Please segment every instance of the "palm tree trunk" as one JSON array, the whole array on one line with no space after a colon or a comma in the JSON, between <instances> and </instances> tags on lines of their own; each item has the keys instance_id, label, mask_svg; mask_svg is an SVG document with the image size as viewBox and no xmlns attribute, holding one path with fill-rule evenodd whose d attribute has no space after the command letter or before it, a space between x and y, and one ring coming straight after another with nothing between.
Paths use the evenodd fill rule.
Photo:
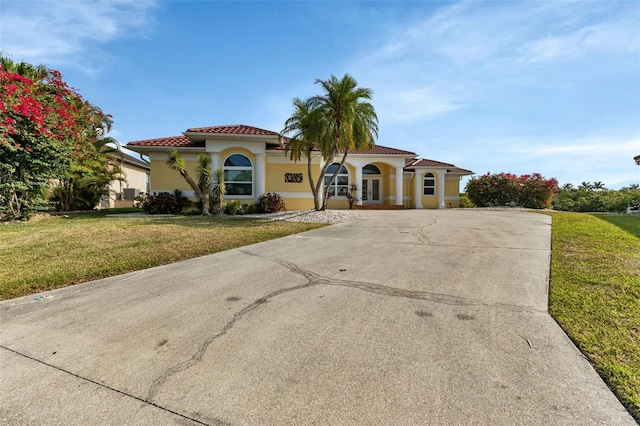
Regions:
<instances>
[{"instance_id":1,"label":"palm tree trunk","mask_svg":"<svg viewBox=\"0 0 640 426\"><path fill-rule=\"evenodd\" d=\"M342 168L346 160L348 152L348 150L345 150L344 154L340 163L338 167L331 177L327 187L331 186L332 184L335 180L338 174ZM323 201L322 210L326 210L326 204L328 199L328 195L330 194L326 190L323 199Z\"/></svg>"},{"instance_id":2,"label":"palm tree trunk","mask_svg":"<svg viewBox=\"0 0 640 426\"><path fill-rule=\"evenodd\" d=\"M318 185L314 185L314 181L312 171L312 164L311 149L307 153L307 169L310 187L313 195L314 201L314 208L317 212L321 209L320 188L321 181L318 182ZM322 173L320 176L322 177Z\"/></svg>"}]
</instances>

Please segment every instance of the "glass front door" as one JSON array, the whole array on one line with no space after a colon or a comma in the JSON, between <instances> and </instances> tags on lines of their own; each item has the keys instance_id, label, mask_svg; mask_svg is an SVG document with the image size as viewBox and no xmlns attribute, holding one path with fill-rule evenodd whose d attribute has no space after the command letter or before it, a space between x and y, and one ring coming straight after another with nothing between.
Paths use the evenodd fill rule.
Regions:
<instances>
[{"instance_id":1,"label":"glass front door","mask_svg":"<svg viewBox=\"0 0 640 426\"><path fill-rule=\"evenodd\" d=\"M362 183L362 200L363 204L382 204L381 191L380 178L363 178Z\"/></svg>"}]
</instances>

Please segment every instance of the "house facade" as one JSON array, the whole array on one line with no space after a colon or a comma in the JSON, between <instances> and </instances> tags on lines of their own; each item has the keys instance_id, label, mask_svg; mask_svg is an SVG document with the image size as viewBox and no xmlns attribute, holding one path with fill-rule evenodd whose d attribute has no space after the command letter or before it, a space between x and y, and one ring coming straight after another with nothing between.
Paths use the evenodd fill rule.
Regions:
<instances>
[{"instance_id":1,"label":"house facade","mask_svg":"<svg viewBox=\"0 0 640 426\"><path fill-rule=\"evenodd\" d=\"M149 184L150 178L150 166L148 162L134 157L124 153L119 153L119 155L112 155L112 160L118 164L122 171L122 176L124 180L118 180L110 182L108 189L108 193L100 202L100 208L107 208L133 206L135 196L141 192L149 192L150 188Z\"/></svg>"},{"instance_id":2,"label":"house facade","mask_svg":"<svg viewBox=\"0 0 640 426\"><path fill-rule=\"evenodd\" d=\"M188 172L195 178L198 155L205 153L211 156L212 171L221 167L225 172L226 200L238 200L244 204L253 203L262 193L275 192L282 197L288 210L312 209L314 204L307 171L307 158L294 163L285 153L284 142L276 132L245 125L229 125L189 129L179 136L128 142L126 147L149 157L150 163L149 192L172 192L177 188L190 197L196 196L181 175L167 166L168 151L173 148L179 151L185 161ZM323 189L331 192L327 207L331 209L348 209L347 194L352 183L357 185L356 205L398 206L396 208L438 208L459 207L459 186L461 177L474 173L450 164L432 160L418 159L415 153L398 149L376 145L370 150L349 151L346 161L332 185ZM318 153L312 156L311 171L316 181L325 162ZM327 183L329 178L339 166L340 157L330 166L324 179Z\"/></svg>"}]
</instances>

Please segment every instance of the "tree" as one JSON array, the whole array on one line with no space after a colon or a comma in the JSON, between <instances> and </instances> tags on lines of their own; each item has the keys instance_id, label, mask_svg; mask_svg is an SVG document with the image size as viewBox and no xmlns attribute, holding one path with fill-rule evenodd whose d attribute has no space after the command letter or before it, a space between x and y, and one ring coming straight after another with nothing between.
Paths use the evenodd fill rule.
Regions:
<instances>
[{"instance_id":1,"label":"tree","mask_svg":"<svg viewBox=\"0 0 640 426\"><path fill-rule=\"evenodd\" d=\"M594 189L593 184L592 186L591 182L587 182L583 181L578 187L579 191L580 190L590 191Z\"/></svg>"},{"instance_id":2,"label":"tree","mask_svg":"<svg viewBox=\"0 0 640 426\"><path fill-rule=\"evenodd\" d=\"M312 126L318 126L320 121L313 116L318 114L312 108L309 101L304 101L298 98L293 99L294 112L289 119L285 122L285 126L280 135L292 133L285 146L285 155L289 154L291 160L298 161L303 157L307 157L307 171L309 183L314 199L314 206L315 210L320 210L322 206L321 193L323 179L322 178L322 173L317 182L314 179L312 171L312 154L318 144L315 138L318 133L318 129L313 129Z\"/></svg>"},{"instance_id":3,"label":"tree","mask_svg":"<svg viewBox=\"0 0 640 426\"><path fill-rule=\"evenodd\" d=\"M211 190L210 186L211 180L211 172L210 170L211 160L209 156L201 153L198 157L198 166L197 170L199 176L198 183L195 182L186 169L185 162L178 151L174 149L169 149L167 164L171 169L179 172L196 194L202 205L202 215L211 215L210 209L209 200Z\"/></svg>"},{"instance_id":4,"label":"tree","mask_svg":"<svg viewBox=\"0 0 640 426\"><path fill-rule=\"evenodd\" d=\"M290 153L292 159L297 160L304 155L308 158L310 184L314 195L314 203L316 210L325 210L329 194L326 190L320 207L319 199L320 189L324 182L324 176L328 168L342 150L343 154L340 164L327 183L327 187L331 186L346 160L349 150L366 149L372 147L378 134L378 120L373 106L368 100L372 99L372 89L357 87L357 81L347 73L340 80L332 74L328 80L315 79L315 83L321 86L323 93L303 101L294 98L294 113L287 121L281 135L293 132L294 134L287 145L285 152ZM325 162L317 181L314 185L310 171L310 158L314 150L319 150Z\"/></svg>"},{"instance_id":5,"label":"tree","mask_svg":"<svg viewBox=\"0 0 640 426\"><path fill-rule=\"evenodd\" d=\"M94 208L103 196L108 195L109 190L108 186L111 181L125 181L121 165L118 160L123 158L122 152L118 149L119 143L111 137L104 137L93 142L94 148L93 152L88 155L73 157L63 178L58 180L58 184L53 190L53 200L58 203L59 209L63 211L74 210L89 210Z\"/></svg>"},{"instance_id":6,"label":"tree","mask_svg":"<svg viewBox=\"0 0 640 426\"><path fill-rule=\"evenodd\" d=\"M593 183L592 188L597 191L605 190L606 188L604 183L600 181L597 181Z\"/></svg>"},{"instance_id":7,"label":"tree","mask_svg":"<svg viewBox=\"0 0 640 426\"><path fill-rule=\"evenodd\" d=\"M94 142L105 134L111 126L112 118L85 100L65 83L60 74L41 65L36 67L23 62L17 63L2 55L0 59L0 91L2 95L0 102L0 215L10 219L26 218L46 203L44 196L50 181L63 179L74 158L92 157L96 149Z\"/></svg>"}]
</instances>

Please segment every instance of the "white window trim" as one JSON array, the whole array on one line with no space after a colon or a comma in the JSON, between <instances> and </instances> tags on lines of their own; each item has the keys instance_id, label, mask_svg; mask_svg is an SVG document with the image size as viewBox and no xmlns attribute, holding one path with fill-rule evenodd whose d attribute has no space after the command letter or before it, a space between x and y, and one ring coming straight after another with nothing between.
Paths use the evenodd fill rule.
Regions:
<instances>
[{"instance_id":1,"label":"white window trim","mask_svg":"<svg viewBox=\"0 0 640 426\"><path fill-rule=\"evenodd\" d=\"M424 174L423 178L422 193L423 197L435 197L437 192L437 178L435 174L431 172L428 172ZM433 186L429 186L425 185L425 181L427 178L432 179L433 179L434 183ZM433 194L425 194L425 189L427 188L432 188L433 190ZM429 174L433 175L432 176L427 177L428 173Z\"/></svg>"},{"instance_id":2,"label":"white window trim","mask_svg":"<svg viewBox=\"0 0 640 426\"><path fill-rule=\"evenodd\" d=\"M342 173L339 173L334 181L331 186L335 187L336 189L330 196L330 199L334 199L345 200L347 199L346 195L336 195L335 192L337 189L338 185L336 184L338 177L347 175L347 191L349 190L351 183L351 176L349 170L349 168L345 165L342 166L346 170L346 174ZM333 173L326 173L323 177L323 191L327 191L330 186L324 186L324 177L331 177ZM332 163L331 165L335 164L339 166L341 163Z\"/></svg>"},{"instance_id":3,"label":"white window trim","mask_svg":"<svg viewBox=\"0 0 640 426\"><path fill-rule=\"evenodd\" d=\"M232 199L255 199L255 178L254 180L255 172L255 168L253 163L249 157L243 153L239 152L233 152L225 157L224 161L222 162L223 166L223 171L231 170L236 171L251 170L251 195L243 195L227 194L226 197ZM251 165L250 167L246 166L228 166L224 165L229 158L234 155L241 155L249 161ZM225 181L225 186L228 184L247 184L250 182Z\"/></svg>"}]
</instances>

